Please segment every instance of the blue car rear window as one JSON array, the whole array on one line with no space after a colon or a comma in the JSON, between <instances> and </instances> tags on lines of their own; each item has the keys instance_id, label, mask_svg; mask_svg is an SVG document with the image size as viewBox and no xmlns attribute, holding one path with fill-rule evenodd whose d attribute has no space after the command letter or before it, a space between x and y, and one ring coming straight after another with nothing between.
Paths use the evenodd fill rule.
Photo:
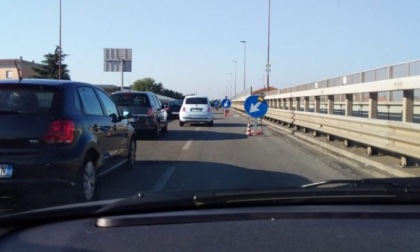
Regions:
<instances>
[{"instance_id":1,"label":"blue car rear window","mask_svg":"<svg viewBox=\"0 0 420 252\"><path fill-rule=\"evenodd\" d=\"M37 86L36 87L30 86L2 85L0 88L0 111L7 112L31 113L36 114L49 112L51 110L54 98L57 92L53 89Z\"/></svg>"}]
</instances>

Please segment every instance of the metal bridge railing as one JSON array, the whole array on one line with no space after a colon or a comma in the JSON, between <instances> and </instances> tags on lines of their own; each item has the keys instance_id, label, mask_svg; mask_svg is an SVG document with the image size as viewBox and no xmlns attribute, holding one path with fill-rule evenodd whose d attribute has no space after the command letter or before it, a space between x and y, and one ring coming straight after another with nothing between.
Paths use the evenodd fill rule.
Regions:
<instances>
[{"instance_id":1,"label":"metal bridge railing","mask_svg":"<svg viewBox=\"0 0 420 252\"><path fill-rule=\"evenodd\" d=\"M413 61L387 66L365 71L341 76L299 85L292 87L285 88L272 91L266 93L266 95L281 94L302 91L310 90L320 88L325 88L338 86L345 85L356 84L368 82L373 82L383 80L400 78L420 75L420 60Z\"/></svg>"}]
</instances>

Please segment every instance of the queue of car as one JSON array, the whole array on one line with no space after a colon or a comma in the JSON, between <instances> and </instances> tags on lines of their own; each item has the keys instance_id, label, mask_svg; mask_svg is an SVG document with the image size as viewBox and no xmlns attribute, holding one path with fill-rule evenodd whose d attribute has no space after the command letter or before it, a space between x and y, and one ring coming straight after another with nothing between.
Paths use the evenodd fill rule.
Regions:
<instances>
[{"instance_id":1,"label":"queue of car","mask_svg":"<svg viewBox=\"0 0 420 252\"><path fill-rule=\"evenodd\" d=\"M52 186L59 192L70 192L70 199L77 201L89 201L97 199L101 177L113 170L122 167L133 168L136 160L136 139L139 134L148 134L157 139L161 133L168 131L168 117L177 118L182 127L185 123L198 123L202 122L213 125L213 112L208 97L188 96L183 100L174 100L163 106L158 95L151 92L131 91L108 94L98 87L91 84L71 81L35 79L24 79L22 80L8 80L0 81L0 151L0 198L8 197L21 203L30 201L33 193L45 194L46 189L50 194Z\"/></svg>"}]
</instances>

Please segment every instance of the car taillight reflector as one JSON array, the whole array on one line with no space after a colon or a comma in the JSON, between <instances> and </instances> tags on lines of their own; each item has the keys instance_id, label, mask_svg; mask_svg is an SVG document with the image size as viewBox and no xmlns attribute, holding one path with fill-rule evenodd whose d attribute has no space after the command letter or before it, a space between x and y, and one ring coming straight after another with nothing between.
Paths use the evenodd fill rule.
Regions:
<instances>
[{"instance_id":1,"label":"car taillight reflector","mask_svg":"<svg viewBox=\"0 0 420 252\"><path fill-rule=\"evenodd\" d=\"M208 107L208 108L207 112L211 112L211 107Z\"/></svg>"},{"instance_id":2,"label":"car taillight reflector","mask_svg":"<svg viewBox=\"0 0 420 252\"><path fill-rule=\"evenodd\" d=\"M153 116L153 112L152 108L148 108L148 116Z\"/></svg>"},{"instance_id":3,"label":"car taillight reflector","mask_svg":"<svg viewBox=\"0 0 420 252\"><path fill-rule=\"evenodd\" d=\"M51 144L56 143L65 143L69 144L73 143L75 134L75 124L73 121L65 120L58 120L54 121L50 124L46 134L44 135L44 139L47 143Z\"/></svg>"},{"instance_id":4,"label":"car taillight reflector","mask_svg":"<svg viewBox=\"0 0 420 252\"><path fill-rule=\"evenodd\" d=\"M182 107L183 112L186 112L186 108L184 107Z\"/></svg>"}]
</instances>

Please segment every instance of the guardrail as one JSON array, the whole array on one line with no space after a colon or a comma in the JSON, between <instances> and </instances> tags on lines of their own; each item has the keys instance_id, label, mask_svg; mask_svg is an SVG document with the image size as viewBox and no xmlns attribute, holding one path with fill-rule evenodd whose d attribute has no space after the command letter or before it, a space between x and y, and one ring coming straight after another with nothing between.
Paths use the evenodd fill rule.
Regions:
<instances>
[{"instance_id":1,"label":"guardrail","mask_svg":"<svg viewBox=\"0 0 420 252\"><path fill-rule=\"evenodd\" d=\"M338 138L343 139L344 145L348 146L352 141L367 146L367 155L373 155L381 149L401 156L400 166L406 167L411 159L420 159L420 124L414 123L415 110L420 111L420 102L415 104L415 100L420 100L414 96L416 89L420 89L420 75L367 82L363 82L356 84L317 88L304 90L294 89L300 91L266 93L265 98L269 106L267 113L263 118L284 124L297 130L308 131L313 131L315 135L322 134L327 135L327 140ZM401 101L395 102L378 100L378 92L394 92L401 92ZM242 96L232 101L232 107L239 110L244 111L244 102L248 96ZM390 120L389 112L399 115L400 121ZM388 118L384 118L384 107L388 112ZM360 99L358 103L353 101L362 96L368 100ZM359 114L362 116L354 116Z\"/></svg>"}]
</instances>

